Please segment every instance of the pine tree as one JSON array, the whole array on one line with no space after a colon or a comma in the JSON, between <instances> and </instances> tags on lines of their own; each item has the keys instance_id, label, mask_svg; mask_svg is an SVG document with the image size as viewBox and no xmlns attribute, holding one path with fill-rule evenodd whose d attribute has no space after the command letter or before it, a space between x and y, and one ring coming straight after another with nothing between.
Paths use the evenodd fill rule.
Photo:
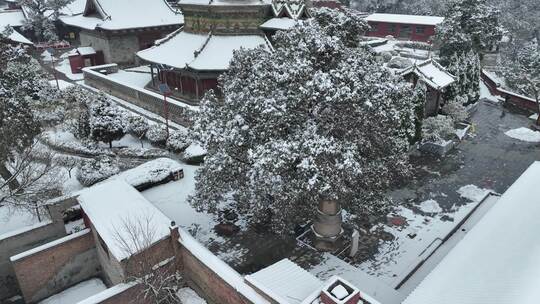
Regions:
<instances>
[{"instance_id":1,"label":"pine tree","mask_svg":"<svg viewBox=\"0 0 540 304\"><path fill-rule=\"evenodd\" d=\"M452 0L448 6L444 22L437 27L436 32L436 39L440 46L440 54L444 65L448 64L451 56L457 53L468 53L471 49L476 53L480 54L485 51L491 50L501 39L503 31L499 23L499 18L500 12L494 7L487 4L487 0Z\"/></svg>"},{"instance_id":2,"label":"pine tree","mask_svg":"<svg viewBox=\"0 0 540 304\"><path fill-rule=\"evenodd\" d=\"M60 10L73 1L74 0L22 0L21 3L25 8L26 18L23 28L28 30L32 30L34 34L39 41L44 41L51 42L58 41L58 37L55 24L54 23L60 14Z\"/></svg>"},{"instance_id":3,"label":"pine tree","mask_svg":"<svg viewBox=\"0 0 540 304\"><path fill-rule=\"evenodd\" d=\"M447 67L448 72L455 76L457 78L455 83L448 88L446 90L444 94L446 100L452 100L458 98L468 104L476 103L479 99L480 72L481 70L479 56L473 51L471 50L467 53L457 53L453 54Z\"/></svg>"},{"instance_id":4,"label":"pine tree","mask_svg":"<svg viewBox=\"0 0 540 304\"><path fill-rule=\"evenodd\" d=\"M369 225L371 216L385 214L389 205L383 194L392 179L408 174L408 137L414 133L414 116L410 85L383 67L365 50L347 48L338 38L326 35L317 24L306 24L285 32L278 32L275 37L275 52L259 49L237 52L228 71L220 79L223 100L209 93L202 102L200 112L194 124L194 135L207 151L204 165L197 173L196 195L191 200L196 206L215 211L223 201L231 201L238 212L253 215L253 221L269 221L277 231L288 231L295 224L311 219L320 199L336 199L365 225Z\"/></svg>"},{"instance_id":5,"label":"pine tree","mask_svg":"<svg viewBox=\"0 0 540 304\"><path fill-rule=\"evenodd\" d=\"M507 85L518 93L534 98L537 104L539 117L536 123L540 126L540 48L536 42L532 42L527 44L517 52L517 56L505 62L506 69L504 73Z\"/></svg>"},{"instance_id":6,"label":"pine tree","mask_svg":"<svg viewBox=\"0 0 540 304\"><path fill-rule=\"evenodd\" d=\"M342 41L347 47L357 47L360 41L360 36L369 30L369 26L362 16L356 11L346 8L339 10L322 7L311 11L316 21L327 35L335 37Z\"/></svg>"},{"instance_id":7,"label":"pine tree","mask_svg":"<svg viewBox=\"0 0 540 304\"><path fill-rule=\"evenodd\" d=\"M43 75L41 72L37 63L20 48L7 45L2 45L0 48L0 175L5 181L9 181L9 186L12 190L19 188L17 180L12 177L10 171L5 167L6 162L12 159L16 154L21 153L26 149L31 146L35 137L41 132L41 126L29 109L32 99L39 99L39 88L43 87L42 80Z\"/></svg>"}]
</instances>

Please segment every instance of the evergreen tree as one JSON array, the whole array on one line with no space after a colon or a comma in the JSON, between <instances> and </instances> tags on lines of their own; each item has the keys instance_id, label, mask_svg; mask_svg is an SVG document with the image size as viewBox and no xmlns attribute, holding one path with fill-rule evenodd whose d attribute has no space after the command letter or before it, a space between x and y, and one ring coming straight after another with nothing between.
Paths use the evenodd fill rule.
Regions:
<instances>
[{"instance_id":1,"label":"evergreen tree","mask_svg":"<svg viewBox=\"0 0 540 304\"><path fill-rule=\"evenodd\" d=\"M499 10L492 6L487 4L487 0L452 0L448 5L444 22L437 27L436 32L436 39L440 45L440 54L444 65L448 65L450 57L457 53L468 53L471 49L476 53L480 54L495 47L502 37L503 30L499 23Z\"/></svg>"},{"instance_id":2,"label":"evergreen tree","mask_svg":"<svg viewBox=\"0 0 540 304\"><path fill-rule=\"evenodd\" d=\"M0 175L5 181L9 181L9 187L13 190L19 188L17 180L12 177L10 172L6 167L6 162L12 159L16 154L21 153L32 144L36 135L40 133L41 128L39 122L35 118L30 108L30 104L33 99L39 99L39 88L43 87L42 80L43 75L41 72L37 63L20 48L15 48L8 45L2 45L0 48Z\"/></svg>"},{"instance_id":3,"label":"evergreen tree","mask_svg":"<svg viewBox=\"0 0 540 304\"><path fill-rule=\"evenodd\" d=\"M196 193L191 200L196 206L215 211L223 201L231 201L238 212L253 215L253 220L271 223L277 231L288 231L293 225L313 218L320 199L336 199L365 225L369 225L371 217L385 214L389 205L383 194L391 181L409 173L408 155L408 137L414 134L414 108L410 86L378 63L373 56L363 49L348 49L338 38L326 35L318 25L308 23L286 32L278 32L275 37L275 51L270 53L260 48L236 53L228 71L220 79L223 101L208 93L202 102L200 112L194 124L194 135L207 151L204 165L197 173Z\"/></svg>"},{"instance_id":4,"label":"evergreen tree","mask_svg":"<svg viewBox=\"0 0 540 304\"><path fill-rule=\"evenodd\" d=\"M413 98L415 118L414 121L414 126L415 130L414 135L410 138L410 142L413 143L421 139L422 135L422 123L424 119L427 87L424 83L420 81L416 86L414 92Z\"/></svg>"},{"instance_id":5,"label":"evergreen tree","mask_svg":"<svg viewBox=\"0 0 540 304\"><path fill-rule=\"evenodd\" d=\"M26 18L23 28L28 30L32 30L38 41L44 41L51 42L58 41L58 37L55 24L54 23L60 14L60 10L73 1L74 0L22 0L21 3L25 8Z\"/></svg>"},{"instance_id":6,"label":"evergreen tree","mask_svg":"<svg viewBox=\"0 0 540 304\"><path fill-rule=\"evenodd\" d=\"M457 53L453 54L447 68L448 72L452 74L457 78L455 83L446 89L444 96L445 96L444 100L452 100L458 98L466 104L472 104L479 100L480 95L479 90L481 69L479 57L474 51L471 50L467 53Z\"/></svg>"},{"instance_id":7,"label":"evergreen tree","mask_svg":"<svg viewBox=\"0 0 540 304\"><path fill-rule=\"evenodd\" d=\"M357 47L360 41L360 37L369 30L369 26L362 16L356 11L346 8L339 10L322 7L323 8L313 9L312 13L315 20L321 27L326 34L330 36L335 37L342 41L347 47Z\"/></svg>"},{"instance_id":8,"label":"evergreen tree","mask_svg":"<svg viewBox=\"0 0 540 304\"><path fill-rule=\"evenodd\" d=\"M517 56L505 62L506 69L504 73L505 75L506 83L511 89L516 91L517 93L532 97L537 102L539 117L536 124L540 125L540 49L537 43L532 42L527 44L517 52Z\"/></svg>"}]
</instances>

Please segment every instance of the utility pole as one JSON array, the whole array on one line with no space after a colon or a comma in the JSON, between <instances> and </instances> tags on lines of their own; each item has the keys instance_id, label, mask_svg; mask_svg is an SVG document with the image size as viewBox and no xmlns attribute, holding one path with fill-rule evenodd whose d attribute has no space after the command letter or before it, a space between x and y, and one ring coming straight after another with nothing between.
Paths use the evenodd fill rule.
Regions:
<instances>
[{"instance_id":1,"label":"utility pole","mask_svg":"<svg viewBox=\"0 0 540 304\"><path fill-rule=\"evenodd\" d=\"M57 76L57 73L55 67L55 59L54 54L55 52L53 48L47 48L47 52L51 55L52 66L54 78L56 83L57 89L60 90L59 84Z\"/></svg>"},{"instance_id":2,"label":"utility pole","mask_svg":"<svg viewBox=\"0 0 540 304\"><path fill-rule=\"evenodd\" d=\"M169 135L169 115L167 97L171 95L171 91L169 87L166 82L166 76L164 77L165 83L160 83L159 88L160 92L163 94L164 105L164 109L163 109L165 121L166 129L166 136L168 139Z\"/></svg>"}]
</instances>

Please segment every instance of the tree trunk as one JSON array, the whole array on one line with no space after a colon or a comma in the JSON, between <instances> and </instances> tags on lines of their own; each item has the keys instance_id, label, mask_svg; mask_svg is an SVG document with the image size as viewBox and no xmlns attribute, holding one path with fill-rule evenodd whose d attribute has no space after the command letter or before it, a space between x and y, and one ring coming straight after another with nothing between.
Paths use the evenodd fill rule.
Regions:
<instances>
[{"instance_id":1,"label":"tree trunk","mask_svg":"<svg viewBox=\"0 0 540 304\"><path fill-rule=\"evenodd\" d=\"M112 141L109 141L110 150L111 149L114 147L112 145Z\"/></svg>"},{"instance_id":2,"label":"tree trunk","mask_svg":"<svg viewBox=\"0 0 540 304\"><path fill-rule=\"evenodd\" d=\"M10 190L15 191L20 188L20 185L15 177L14 179L12 173L8 170L4 163L1 163L0 166L0 174L5 181L8 181L9 179L8 187L9 185Z\"/></svg>"}]
</instances>

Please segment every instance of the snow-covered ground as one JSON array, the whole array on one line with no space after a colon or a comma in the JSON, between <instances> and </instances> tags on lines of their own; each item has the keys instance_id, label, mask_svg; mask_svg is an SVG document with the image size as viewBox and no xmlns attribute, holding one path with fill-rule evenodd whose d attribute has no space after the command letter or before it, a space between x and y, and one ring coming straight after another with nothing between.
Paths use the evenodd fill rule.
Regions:
<instances>
[{"instance_id":1,"label":"snow-covered ground","mask_svg":"<svg viewBox=\"0 0 540 304\"><path fill-rule=\"evenodd\" d=\"M213 230L214 226L217 224L213 215L203 212L199 212L187 202L189 195L194 194L195 184L195 171L199 167L183 164L184 174L184 178L177 181L172 182L149 189L142 192L143 196L155 205L161 211L171 219L175 221L178 226L189 231L194 235L196 239L206 245L212 239L217 238Z\"/></svg>"},{"instance_id":2,"label":"snow-covered ground","mask_svg":"<svg viewBox=\"0 0 540 304\"><path fill-rule=\"evenodd\" d=\"M7 206L0 206L0 240L4 234L20 229L31 226L35 224L39 223L39 219L34 215L28 211L23 209L17 209L11 208Z\"/></svg>"},{"instance_id":3,"label":"snow-covered ground","mask_svg":"<svg viewBox=\"0 0 540 304\"><path fill-rule=\"evenodd\" d=\"M55 63L55 69L59 72L65 75L68 79L76 81L85 79L83 73L79 73L75 74L72 73L70 64L68 58L63 60Z\"/></svg>"},{"instance_id":4,"label":"snow-covered ground","mask_svg":"<svg viewBox=\"0 0 540 304\"><path fill-rule=\"evenodd\" d=\"M508 136L512 138L527 142L531 142L535 143L540 142L540 133L539 131L535 131L528 128L523 127L521 128L513 129L506 132L504 133Z\"/></svg>"},{"instance_id":5,"label":"snow-covered ground","mask_svg":"<svg viewBox=\"0 0 540 304\"><path fill-rule=\"evenodd\" d=\"M188 287L184 287L186 288L181 288L177 293L178 298L180 299L182 304L206 304L207 302L203 299L192 289Z\"/></svg>"},{"instance_id":6,"label":"snow-covered ground","mask_svg":"<svg viewBox=\"0 0 540 304\"><path fill-rule=\"evenodd\" d=\"M76 303L102 291L108 289L105 285L101 280L96 278L82 282L76 285L46 299L38 303L41 304L72 304Z\"/></svg>"},{"instance_id":7,"label":"snow-covered ground","mask_svg":"<svg viewBox=\"0 0 540 304\"><path fill-rule=\"evenodd\" d=\"M501 98L498 96L492 95L488 88L483 81L480 81L480 100L484 99L489 101L493 103L497 103L501 102Z\"/></svg>"},{"instance_id":8,"label":"snow-covered ground","mask_svg":"<svg viewBox=\"0 0 540 304\"><path fill-rule=\"evenodd\" d=\"M434 198L418 203L417 208L422 213L417 213L411 209L400 206L394 216L405 219L406 225L396 225L390 224L381 226L385 231L393 235L394 239L390 241L381 241L378 253L371 259L360 264L358 268L369 274L378 278L394 288L440 245L447 236L463 219L467 217L487 194L489 190L481 189L473 185L469 185L460 188L456 191L471 202L463 205L456 204L449 210L443 210Z\"/></svg>"},{"instance_id":9,"label":"snow-covered ground","mask_svg":"<svg viewBox=\"0 0 540 304\"><path fill-rule=\"evenodd\" d=\"M59 79L58 82L58 86L60 90L63 90L74 85L73 83L68 82L64 80ZM57 84L55 80L50 80L49 83L52 86L56 88L57 88Z\"/></svg>"},{"instance_id":10,"label":"snow-covered ground","mask_svg":"<svg viewBox=\"0 0 540 304\"><path fill-rule=\"evenodd\" d=\"M151 74L144 72L134 72L139 70L120 70L116 73L113 73L108 75L109 78L119 81L125 82L131 85L136 87L143 88L151 81Z\"/></svg>"}]
</instances>

